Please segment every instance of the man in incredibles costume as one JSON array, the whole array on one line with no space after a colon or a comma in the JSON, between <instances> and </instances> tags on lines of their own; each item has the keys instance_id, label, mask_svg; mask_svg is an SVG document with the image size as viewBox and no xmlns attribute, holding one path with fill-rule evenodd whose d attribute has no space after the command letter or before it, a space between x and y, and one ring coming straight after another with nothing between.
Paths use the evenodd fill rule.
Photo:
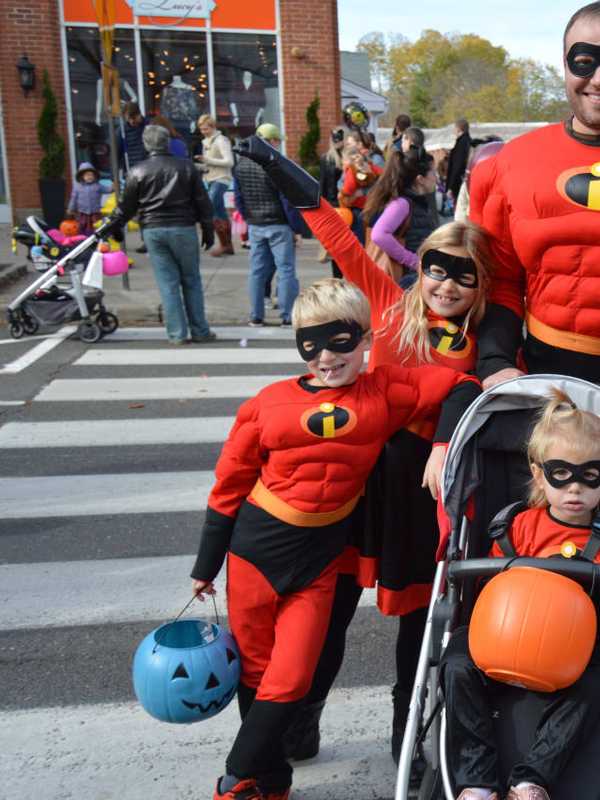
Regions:
<instances>
[{"instance_id":1,"label":"man in incredibles costume","mask_svg":"<svg viewBox=\"0 0 600 800\"><path fill-rule=\"evenodd\" d=\"M485 388L521 374L521 368L533 373L561 373L600 383L600 1L577 10L569 22L564 35L564 57L566 90L573 116L566 122L545 127L509 142L496 156L478 165L471 176L471 219L486 228L494 237L494 253L499 265L493 283L488 311L478 330L479 354L478 372ZM524 320L527 332L522 351L522 362L517 360Z\"/></svg>"},{"instance_id":2,"label":"man in incredibles costume","mask_svg":"<svg viewBox=\"0 0 600 800\"><path fill-rule=\"evenodd\" d=\"M299 297L292 311L298 349L311 374L274 383L243 404L216 467L216 483L210 495L197 561L192 572L195 593L214 592L212 584L228 551L227 584L229 622L241 652L242 674L238 694L242 723L213 799L285 800L289 793L292 771L283 754L282 737L310 686L327 630L337 575L338 559L351 533L352 516L367 478L387 438L399 428L442 411L434 442L446 443L462 411L481 390L475 379L439 365L416 368L382 366L367 374L361 372L364 354L370 343L370 312L368 300L356 286L332 277L307 288Z\"/></svg>"}]
</instances>

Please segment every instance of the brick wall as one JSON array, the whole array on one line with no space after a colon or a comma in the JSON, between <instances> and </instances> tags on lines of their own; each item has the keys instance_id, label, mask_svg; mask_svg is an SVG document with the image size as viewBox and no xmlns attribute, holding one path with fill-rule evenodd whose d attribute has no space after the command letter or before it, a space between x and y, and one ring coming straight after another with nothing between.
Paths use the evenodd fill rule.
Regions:
<instances>
[{"instance_id":1,"label":"brick wall","mask_svg":"<svg viewBox=\"0 0 600 800\"><path fill-rule=\"evenodd\" d=\"M291 158L297 158L299 141L307 128L305 116L307 107L318 91L321 103L319 113L321 128L321 151L327 150L329 130L341 122L340 73L338 38L337 0L280 0L281 43L284 79L284 109L287 139L286 152Z\"/></svg>"},{"instance_id":2,"label":"brick wall","mask_svg":"<svg viewBox=\"0 0 600 800\"><path fill-rule=\"evenodd\" d=\"M57 0L0 0L0 83L4 116L4 126L11 197L15 217L21 218L28 210L39 209L38 166L43 153L37 141L37 123L43 104L41 91L43 70L48 69L53 90L57 98L60 130L66 142L66 125L63 75L60 42L60 29ZM35 66L36 86L25 98L20 87L16 63L24 53Z\"/></svg>"}]
</instances>

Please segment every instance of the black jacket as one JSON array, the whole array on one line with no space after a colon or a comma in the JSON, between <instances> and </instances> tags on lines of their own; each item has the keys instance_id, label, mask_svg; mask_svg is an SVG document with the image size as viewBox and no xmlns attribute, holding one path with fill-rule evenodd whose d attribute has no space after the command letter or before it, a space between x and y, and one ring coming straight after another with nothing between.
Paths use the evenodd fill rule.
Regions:
<instances>
[{"instance_id":1,"label":"black jacket","mask_svg":"<svg viewBox=\"0 0 600 800\"><path fill-rule=\"evenodd\" d=\"M335 162L326 155L320 157L320 188L322 197L326 199L333 207L339 207L338 194L338 182L342 174L342 170L336 166Z\"/></svg>"},{"instance_id":2,"label":"black jacket","mask_svg":"<svg viewBox=\"0 0 600 800\"><path fill-rule=\"evenodd\" d=\"M262 226L277 224L289 224L279 193L263 169L259 165L247 158L239 158L234 168L233 173L237 186L238 202L243 207L239 209L248 224Z\"/></svg>"},{"instance_id":3,"label":"black jacket","mask_svg":"<svg viewBox=\"0 0 600 800\"><path fill-rule=\"evenodd\" d=\"M465 132L458 137L449 155L448 172L446 186L446 190L452 192L455 198L457 197L459 192L466 168L471 146L471 139L469 133Z\"/></svg>"},{"instance_id":4,"label":"black jacket","mask_svg":"<svg viewBox=\"0 0 600 800\"><path fill-rule=\"evenodd\" d=\"M407 249L416 253L421 244L433 231L437 226L437 222L432 211L430 200L428 195L420 195L408 190L404 193L411 206L411 218L409 226L405 234L405 245Z\"/></svg>"},{"instance_id":5,"label":"black jacket","mask_svg":"<svg viewBox=\"0 0 600 800\"><path fill-rule=\"evenodd\" d=\"M137 214L142 228L194 226L199 221L202 226L212 222L213 210L212 205L198 171L190 160L178 158L166 153L151 153L147 159L135 165L128 174L123 195L116 212L125 222Z\"/></svg>"}]
</instances>

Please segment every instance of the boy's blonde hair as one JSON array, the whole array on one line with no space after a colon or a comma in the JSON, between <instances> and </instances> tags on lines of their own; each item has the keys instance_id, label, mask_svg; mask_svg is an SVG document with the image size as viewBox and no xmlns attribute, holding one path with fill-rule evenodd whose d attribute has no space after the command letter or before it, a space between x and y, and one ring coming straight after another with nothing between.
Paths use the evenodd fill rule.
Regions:
<instances>
[{"instance_id":1,"label":"boy's blonde hair","mask_svg":"<svg viewBox=\"0 0 600 800\"><path fill-rule=\"evenodd\" d=\"M336 320L343 320L347 322L357 322L366 333L370 328L370 309L369 302L364 294L359 288L347 281L336 278L325 278L314 283L302 291L297 297L292 310L292 323L295 329L311 324L319 324Z\"/></svg>"},{"instance_id":2,"label":"boy's blonde hair","mask_svg":"<svg viewBox=\"0 0 600 800\"><path fill-rule=\"evenodd\" d=\"M532 431L527 447L527 453L530 464L540 465L546 460L549 447L557 442L583 462L592 459L600 454L600 417L593 413L578 409L567 394L554 386L548 401L541 410L537 422ZM529 492L528 503L530 507L543 507L549 505L541 487L532 479Z\"/></svg>"},{"instance_id":3,"label":"boy's blonde hair","mask_svg":"<svg viewBox=\"0 0 600 800\"><path fill-rule=\"evenodd\" d=\"M398 352L404 354L403 362L415 355L420 362L432 362L427 314L428 308L422 296L422 287L423 275L420 264L422 257L426 251L433 249L442 250L446 247L464 247L475 263L478 279L478 284L473 304L466 314L463 326L463 339L472 323L475 327L485 314L486 296L489 285L493 262L487 234L484 229L470 221L462 222L455 221L439 227L423 241L417 252L419 260L418 278L414 285L404 293L400 301L386 310L387 323L384 330L400 318L400 326L394 338L397 343Z\"/></svg>"}]
</instances>

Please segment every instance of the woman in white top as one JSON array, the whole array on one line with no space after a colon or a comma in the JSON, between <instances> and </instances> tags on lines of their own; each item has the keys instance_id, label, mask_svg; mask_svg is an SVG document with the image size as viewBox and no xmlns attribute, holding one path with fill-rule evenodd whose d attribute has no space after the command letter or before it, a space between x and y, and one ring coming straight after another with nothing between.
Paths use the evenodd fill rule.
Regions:
<instances>
[{"instance_id":1,"label":"woman in white top","mask_svg":"<svg viewBox=\"0 0 600 800\"><path fill-rule=\"evenodd\" d=\"M214 210L214 227L220 243L210 251L210 255L217 256L234 253L232 243L230 222L224 203L224 196L232 180L232 168L234 163L231 144L228 138L216 128L216 121L212 116L205 114L198 117L198 128L203 137L202 146L202 154L194 156L194 161L201 167L208 191Z\"/></svg>"}]
</instances>

